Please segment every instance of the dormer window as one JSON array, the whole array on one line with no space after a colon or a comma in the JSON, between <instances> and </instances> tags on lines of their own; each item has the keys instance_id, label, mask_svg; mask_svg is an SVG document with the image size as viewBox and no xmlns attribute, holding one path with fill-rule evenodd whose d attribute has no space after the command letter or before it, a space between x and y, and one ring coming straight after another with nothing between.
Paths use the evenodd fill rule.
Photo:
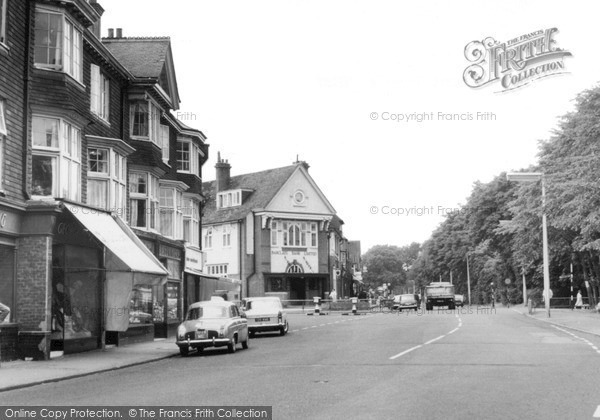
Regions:
<instances>
[{"instance_id":1,"label":"dormer window","mask_svg":"<svg viewBox=\"0 0 600 420\"><path fill-rule=\"evenodd\" d=\"M242 205L242 194L241 190L235 190L231 191L227 191L221 192L217 194L217 208L223 208L236 207Z\"/></svg>"}]
</instances>

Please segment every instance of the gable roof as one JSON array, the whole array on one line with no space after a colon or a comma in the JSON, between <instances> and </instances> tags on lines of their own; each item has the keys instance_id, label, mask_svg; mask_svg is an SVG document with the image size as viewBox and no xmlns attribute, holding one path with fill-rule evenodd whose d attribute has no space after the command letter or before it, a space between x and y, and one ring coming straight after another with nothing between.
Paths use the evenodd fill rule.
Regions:
<instances>
[{"instance_id":1,"label":"gable roof","mask_svg":"<svg viewBox=\"0 0 600 420\"><path fill-rule=\"evenodd\" d=\"M131 37L109 38L102 38L102 42L117 60L137 79L153 79L157 83L166 82L168 86L166 89L171 97L174 108L178 110L179 102L179 96L175 74L170 37Z\"/></svg>"},{"instance_id":2,"label":"gable roof","mask_svg":"<svg viewBox=\"0 0 600 420\"><path fill-rule=\"evenodd\" d=\"M216 181L212 181L203 183L203 192L207 198L204 207L204 213L202 219L202 224L208 224L239 220L243 218L254 209L262 209L266 207L290 177L297 169L299 164L267 170L259 172L235 176L230 178L228 190L244 189L253 191L248 195L244 195L241 206L221 209L216 209Z\"/></svg>"}]
</instances>

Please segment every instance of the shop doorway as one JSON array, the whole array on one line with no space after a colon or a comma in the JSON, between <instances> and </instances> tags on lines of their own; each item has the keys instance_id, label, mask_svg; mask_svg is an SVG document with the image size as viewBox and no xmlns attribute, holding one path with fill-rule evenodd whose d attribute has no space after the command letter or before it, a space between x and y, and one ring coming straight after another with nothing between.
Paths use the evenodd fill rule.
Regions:
<instances>
[{"instance_id":1,"label":"shop doorway","mask_svg":"<svg viewBox=\"0 0 600 420\"><path fill-rule=\"evenodd\" d=\"M288 278L290 286L290 300L306 300L306 283L303 278L291 277L293 278ZM299 301L297 304L301 304ZM294 302L291 303L294 304Z\"/></svg>"}]
</instances>

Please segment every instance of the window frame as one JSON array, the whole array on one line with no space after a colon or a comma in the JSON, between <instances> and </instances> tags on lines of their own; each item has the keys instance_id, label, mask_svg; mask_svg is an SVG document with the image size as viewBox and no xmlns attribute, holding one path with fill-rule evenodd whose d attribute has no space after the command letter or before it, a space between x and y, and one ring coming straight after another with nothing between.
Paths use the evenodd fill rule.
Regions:
<instances>
[{"instance_id":1,"label":"window frame","mask_svg":"<svg viewBox=\"0 0 600 420\"><path fill-rule=\"evenodd\" d=\"M39 114L32 115L32 126L35 119L53 120L57 122L57 147L37 145L34 142L34 133L32 130L32 156L44 156L53 158L52 170L53 170L51 194L46 195L34 194L34 180L32 175L31 185L32 195L36 199L51 197L69 199L75 201L81 201L82 197L82 179L81 175L82 167L82 130L74 124L59 117Z\"/></svg>"},{"instance_id":2,"label":"window frame","mask_svg":"<svg viewBox=\"0 0 600 420\"><path fill-rule=\"evenodd\" d=\"M161 216L160 221L159 232L165 237L178 240L183 238L183 224L182 191L172 186L160 185L159 188L159 210L161 215L168 213L172 215L169 228L170 234L163 228L163 220ZM163 201L163 198L168 198L170 193L170 201L173 205L169 205Z\"/></svg>"},{"instance_id":3,"label":"window frame","mask_svg":"<svg viewBox=\"0 0 600 420\"><path fill-rule=\"evenodd\" d=\"M291 248L318 248L318 223L310 220L282 220L278 219L271 221L270 225L271 235L271 246Z\"/></svg>"},{"instance_id":4,"label":"window frame","mask_svg":"<svg viewBox=\"0 0 600 420\"><path fill-rule=\"evenodd\" d=\"M168 125L160 124L159 128L160 134L160 142L162 153L162 159L165 164L169 165L170 155L170 128Z\"/></svg>"},{"instance_id":5,"label":"window frame","mask_svg":"<svg viewBox=\"0 0 600 420\"><path fill-rule=\"evenodd\" d=\"M39 48L46 48L46 58L49 60L51 48L50 44L44 45L34 43L34 64L36 68L58 71L68 75L80 84L83 84L83 29L63 11L56 10L37 5L35 10L36 18L40 14L59 16L60 30L60 45L54 48L60 51L61 64L52 64L45 62L37 62L36 57L35 50ZM42 29L36 27L35 31L41 31ZM51 31L49 27L47 31L49 35Z\"/></svg>"},{"instance_id":6,"label":"window frame","mask_svg":"<svg viewBox=\"0 0 600 420\"><path fill-rule=\"evenodd\" d=\"M126 156L122 155L110 147L96 146L91 146L87 147L88 165L87 179L88 187L88 203L115 213L123 218L126 210L127 202L127 167L126 169L127 161ZM94 149L107 151L107 172L99 172L90 170L92 166L89 160L90 151ZM107 194L103 200L105 204L92 204L90 201L90 181L101 182L105 182L107 186L106 190Z\"/></svg>"},{"instance_id":7,"label":"window frame","mask_svg":"<svg viewBox=\"0 0 600 420\"><path fill-rule=\"evenodd\" d=\"M95 116L108 123L110 116L110 79L101 70L100 66L92 63L90 66L90 110Z\"/></svg>"},{"instance_id":8,"label":"window frame","mask_svg":"<svg viewBox=\"0 0 600 420\"><path fill-rule=\"evenodd\" d=\"M0 0L0 44L7 47L8 46L6 40L6 21L8 2L7 0Z\"/></svg>"},{"instance_id":9,"label":"window frame","mask_svg":"<svg viewBox=\"0 0 600 420\"><path fill-rule=\"evenodd\" d=\"M200 176L199 167L200 169L199 160L199 155L200 149L198 145L191 139L183 137L178 137L177 140L176 156L177 160L176 162L177 172L190 174ZM181 150L179 145L184 143L187 144L189 148L187 152ZM187 160L181 159L181 153L188 153L188 157ZM182 161L188 164L188 169L182 169Z\"/></svg>"},{"instance_id":10,"label":"window frame","mask_svg":"<svg viewBox=\"0 0 600 420\"><path fill-rule=\"evenodd\" d=\"M183 240L193 246L200 247L200 202L190 197L183 196ZM187 230L187 237L191 240L186 240L186 222L189 222L189 226Z\"/></svg>"},{"instance_id":11,"label":"window frame","mask_svg":"<svg viewBox=\"0 0 600 420\"><path fill-rule=\"evenodd\" d=\"M214 227L211 226L207 227L206 231L203 236L203 248L206 249L212 249L213 241L212 242L213 236L213 228Z\"/></svg>"},{"instance_id":12,"label":"window frame","mask_svg":"<svg viewBox=\"0 0 600 420\"><path fill-rule=\"evenodd\" d=\"M130 226L149 231L158 232L159 228L159 222L158 218L159 208L159 181L157 177L146 171L132 170L128 170L129 192L129 206L128 219ZM137 224L134 225L132 219L134 206L133 205L133 201L143 201L144 203L145 222L143 227ZM145 176L145 192L132 191L132 184L131 177L135 174L139 175L142 174Z\"/></svg>"}]
</instances>

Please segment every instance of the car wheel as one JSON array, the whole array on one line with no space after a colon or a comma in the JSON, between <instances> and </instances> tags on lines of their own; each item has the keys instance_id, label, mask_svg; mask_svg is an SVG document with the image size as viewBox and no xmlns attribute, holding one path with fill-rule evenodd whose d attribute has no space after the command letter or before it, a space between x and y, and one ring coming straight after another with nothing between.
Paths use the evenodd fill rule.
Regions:
<instances>
[{"instance_id":1,"label":"car wheel","mask_svg":"<svg viewBox=\"0 0 600 420\"><path fill-rule=\"evenodd\" d=\"M245 341L242 341L242 348L244 349L248 349L249 345L249 338L248 335Z\"/></svg>"},{"instance_id":2,"label":"car wheel","mask_svg":"<svg viewBox=\"0 0 600 420\"><path fill-rule=\"evenodd\" d=\"M232 337L232 338L229 344L228 345L228 349L229 353L235 353L236 349L236 345L237 345L235 337Z\"/></svg>"},{"instance_id":3,"label":"car wheel","mask_svg":"<svg viewBox=\"0 0 600 420\"><path fill-rule=\"evenodd\" d=\"M189 347L187 346L180 346L179 348L180 354L183 358L184 357L188 356L189 352Z\"/></svg>"},{"instance_id":4,"label":"car wheel","mask_svg":"<svg viewBox=\"0 0 600 420\"><path fill-rule=\"evenodd\" d=\"M288 332L289 327L287 321L286 321L284 326L280 329L280 335L283 336Z\"/></svg>"}]
</instances>

